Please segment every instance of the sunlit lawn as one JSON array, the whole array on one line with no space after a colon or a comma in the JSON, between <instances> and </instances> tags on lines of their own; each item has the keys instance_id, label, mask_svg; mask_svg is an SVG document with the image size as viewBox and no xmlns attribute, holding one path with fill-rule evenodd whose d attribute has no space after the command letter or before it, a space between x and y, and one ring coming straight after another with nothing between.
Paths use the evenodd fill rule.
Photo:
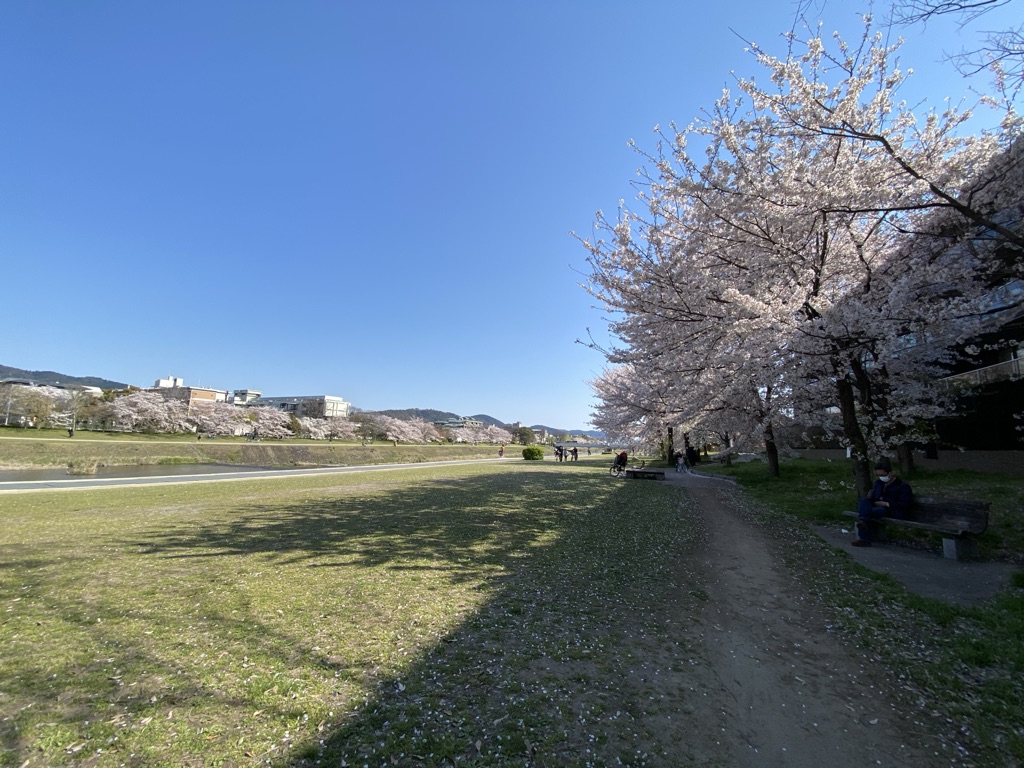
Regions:
<instances>
[{"instance_id":1,"label":"sunlit lawn","mask_svg":"<svg viewBox=\"0 0 1024 768\"><path fill-rule=\"evenodd\" d=\"M662 590L674 589L675 564L697 534L678 523L681 494L660 484L613 481L598 460L573 466L527 463L278 480L0 496L0 653L0 765L284 765L443 764L456 758L484 765L502 765L508 756L545 755L549 764L582 764L598 754L608 765L659 742L643 725L646 691L625 689L615 694L622 719L609 724L600 714L609 701L595 694L616 677L624 658L640 651L631 633L656 632L658 617L636 617L633 605L656 606Z\"/></svg>"}]
</instances>

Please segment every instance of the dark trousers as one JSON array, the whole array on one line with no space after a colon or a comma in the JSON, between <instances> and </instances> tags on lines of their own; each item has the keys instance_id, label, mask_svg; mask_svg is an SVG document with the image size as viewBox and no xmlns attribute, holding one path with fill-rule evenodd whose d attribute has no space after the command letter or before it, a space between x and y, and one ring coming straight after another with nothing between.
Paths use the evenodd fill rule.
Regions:
<instances>
[{"instance_id":1,"label":"dark trousers","mask_svg":"<svg viewBox=\"0 0 1024 768\"><path fill-rule=\"evenodd\" d=\"M875 505L872 499L868 498L863 498L858 501L858 505L857 538L863 541L870 542L871 538L870 530L872 520L882 518L887 516L889 512L888 508Z\"/></svg>"}]
</instances>

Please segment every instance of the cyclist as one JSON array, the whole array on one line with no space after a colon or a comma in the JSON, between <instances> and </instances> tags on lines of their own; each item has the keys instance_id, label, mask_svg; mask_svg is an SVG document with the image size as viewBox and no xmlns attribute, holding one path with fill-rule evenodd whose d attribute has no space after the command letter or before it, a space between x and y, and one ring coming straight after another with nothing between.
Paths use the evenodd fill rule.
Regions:
<instances>
[{"instance_id":1,"label":"cyclist","mask_svg":"<svg viewBox=\"0 0 1024 768\"><path fill-rule=\"evenodd\" d=\"M628 453L624 450L615 457L613 464L617 470L624 470L627 464L628 460Z\"/></svg>"}]
</instances>

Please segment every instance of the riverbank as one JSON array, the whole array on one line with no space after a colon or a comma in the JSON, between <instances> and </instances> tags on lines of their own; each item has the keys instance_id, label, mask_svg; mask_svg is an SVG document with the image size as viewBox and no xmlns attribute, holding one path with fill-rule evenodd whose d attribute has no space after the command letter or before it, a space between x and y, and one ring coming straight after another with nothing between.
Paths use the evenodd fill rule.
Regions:
<instances>
[{"instance_id":1,"label":"riverbank","mask_svg":"<svg viewBox=\"0 0 1024 768\"><path fill-rule=\"evenodd\" d=\"M20 430L2 430L0 434L0 470L68 468L74 473L86 474L98 467L190 464L214 464L265 467L359 466L376 464L409 463L495 457L498 446L461 444L431 445L410 445L376 442L367 444L300 440L247 441L243 438L222 438L198 440L172 436L125 435L79 432L73 439L51 430L33 434Z\"/></svg>"}]
</instances>

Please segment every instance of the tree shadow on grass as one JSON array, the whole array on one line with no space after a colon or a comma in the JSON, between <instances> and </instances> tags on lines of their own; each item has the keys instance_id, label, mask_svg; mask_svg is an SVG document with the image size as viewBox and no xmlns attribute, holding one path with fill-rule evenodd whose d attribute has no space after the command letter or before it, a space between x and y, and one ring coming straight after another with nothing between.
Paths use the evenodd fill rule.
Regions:
<instances>
[{"instance_id":1,"label":"tree shadow on grass","mask_svg":"<svg viewBox=\"0 0 1024 768\"><path fill-rule=\"evenodd\" d=\"M307 736L273 761L279 765L407 765L502 764L513 759L560 765L600 752L606 761L632 763L660 739L649 696L659 684L629 671L665 640L664 613L653 609L669 590L678 590L677 557L694 533L679 524L679 495L664 486L611 480L601 472L530 471L425 482L376 493L358 489L331 499L314 499L287 506L264 504L237 509L227 521L166 534L148 542L146 552L174 559L225 555L258 556L290 567L379 569L396 574L418 569L444 572L445 583L481 585L487 599L459 619L458 624L415 652L401 668L365 666L326 656L312 637L292 637L289 652L347 683L356 681L364 693L354 702L341 694L315 736ZM609 730L602 724L610 711L616 719ZM403 627L381 629L402 636ZM677 691L658 692L674 701ZM590 742L601 731L601 745Z\"/></svg>"},{"instance_id":2,"label":"tree shadow on grass","mask_svg":"<svg viewBox=\"0 0 1024 768\"><path fill-rule=\"evenodd\" d=\"M109 544L112 560L102 563L102 548L83 541L81 572L68 554L49 564L33 561L38 593L63 593L63 603L51 608L63 631L40 627L30 641L65 642L68 650L39 664L28 649L4 687L20 708L3 729L4 750L18 760L40 754L39 734L54 733L46 755L53 764L77 764L79 745L102 746L117 764L134 765L128 754L160 754L183 765L201 765L210 756L240 765L277 759L279 765L325 764L386 754L391 764L449 764L457 756L470 761L533 753L564 757L567 742L585 746L584 728L610 700L635 722L639 697L615 670L623 639L641 630L654 614L636 615L652 585L669 584L679 528L670 508L649 506L666 488L612 481L602 472L524 470L372 488L340 488L333 499L312 488L308 500L217 506L209 519L164 517ZM380 629L377 648L342 656L318 644L319 625L345 621L329 602L348 578L345 569L376 571L378 580L422 570L432 584L482 593L398 667L373 655L408 632L392 618ZM278 594L247 604L248 595L228 573L222 593L216 591L225 570L214 558L249 569L296 581L295 597L304 605L279 604L297 617L290 624L262 614ZM406 595L399 590L384 598L383 607L400 615ZM249 754L250 744L272 742L274 751ZM609 694L604 678L616 678L623 693ZM444 592L422 592L416 599L444 601ZM48 606L38 604L39 623L46 624ZM119 583L134 581L131 599ZM269 722L262 731L252 724L257 717ZM286 721L293 740L280 740ZM245 746L234 746L239 732L246 734ZM319 712L323 722L301 725ZM323 611L312 605L324 595ZM629 747L618 737L614 749Z\"/></svg>"},{"instance_id":3,"label":"tree shadow on grass","mask_svg":"<svg viewBox=\"0 0 1024 768\"><path fill-rule=\"evenodd\" d=\"M138 548L145 554L177 558L191 558L264 555L284 563L308 562L311 567L325 568L334 565L421 567L428 560L456 573L462 568L474 573L484 566L506 566L534 544L537 537L557 531L566 515L586 513L579 483L550 473L521 473L423 482L407 487L393 486L382 492L362 492L289 504L247 504L210 523L189 528L162 528L121 543Z\"/></svg>"},{"instance_id":4,"label":"tree shadow on grass","mask_svg":"<svg viewBox=\"0 0 1024 768\"><path fill-rule=\"evenodd\" d=\"M276 765L403 765L407 766L640 764L679 735L680 690L665 666L687 656L679 647L677 611L687 605L696 613L700 594L679 566L699 539L678 489L651 483L621 483L586 507L572 490L566 493L564 507L554 509L559 535L513 565L497 590L456 628L420 654L400 672L376 679L373 695L354 711L338 712L319 738L297 746Z\"/></svg>"}]
</instances>

